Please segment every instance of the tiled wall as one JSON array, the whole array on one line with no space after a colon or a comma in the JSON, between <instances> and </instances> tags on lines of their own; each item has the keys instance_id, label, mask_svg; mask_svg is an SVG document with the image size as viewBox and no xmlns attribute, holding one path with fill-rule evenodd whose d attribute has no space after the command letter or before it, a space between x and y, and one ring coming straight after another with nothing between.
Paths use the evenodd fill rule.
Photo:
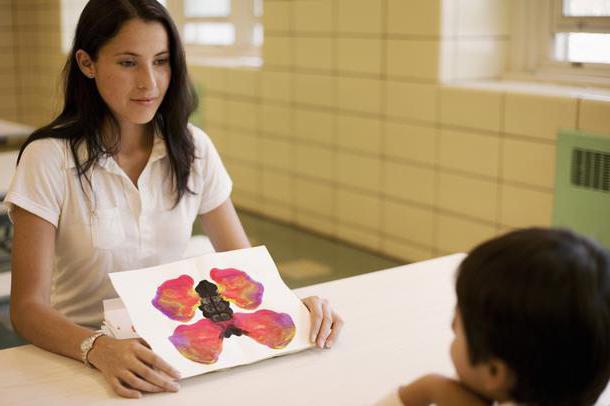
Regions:
<instances>
[{"instance_id":1,"label":"tiled wall","mask_svg":"<svg viewBox=\"0 0 610 406\"><path fill-rule=\"evenodd\" d=\"M235 182L234 200L238 206L406 260L419 260L446 253L464 251L484 239L514 227L549 224L552 208L556 129L571 127L610 134L610 101L536 90L517 91L511 86L445 85L446 80L494 78L503 70L508 38L508 0L265 0L265 23L264 66L260 70L190 66L191 75L203 90L201 108L205 128L218 147ZM34 113L26 104L40 106L50 103L39 96L51 94L48 85L63 62L55 37L50 56L37 59L39 79L25 97L22 119L37 124L46 113ZM60 33L50 26L44 34L32 34L39 42ZM44 2L57 13L57 0Z\"/></svg>"}]
</instances>

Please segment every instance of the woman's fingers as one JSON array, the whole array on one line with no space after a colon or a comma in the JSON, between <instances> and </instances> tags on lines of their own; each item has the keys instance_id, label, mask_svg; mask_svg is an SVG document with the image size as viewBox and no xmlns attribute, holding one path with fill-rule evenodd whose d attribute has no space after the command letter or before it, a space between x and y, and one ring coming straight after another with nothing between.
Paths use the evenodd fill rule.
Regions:
<instances>
[{"instance_id":1,"label":"woman's fingers","mask_svg":"<svg viewBox=\"0 0 610 406\"><path fill-rule=\"evenodd\" d=\"M180 373L160 357L147 348L140 348L136 353L138 357L141 361L155 369L163 372L167 375L175 379L180 379Z\"/></svg>"},{"instance_id":2,"label":"woman's fingers","mask_svg":"<svg viewBox=\"0 0 610 406\"><path fill-rule=\"evenodd\" d=\"M110 384L113 390L119 395L126 398L140 398L142 393L134 389L129 388L122 383L119 379L115 377L110 377L112 378L108 378Z\"/></svg>"},{"instance_id":3,"label":"woman's fingers","mask_svg":"<svg viewBox=\"0 0 610 406\"><path fill-rule=\"evenodd\" d=\"M309 310L311 314L311 327L310 340L315 343L320 348L330 348L335 342L339 335L344 323L342 319L331 307L327 300L314 296L303 299L303 302Z\"/></svg>"},{"instance_id":4,"label":"woman's fingers","mask_svg":"<svg viewBox=\"0 0 610 406\"><path fill-rule=\"evenodd\" d=\"M312 297L304 298L303 302L309 310L311 314L311 318L310 341L315 342L319 332L322 321L322 310L320 300L318 297L314 296Z\"/></svg>"},{"instance_id":5,"label":"woman's fingers","mask_svg":"<svg viewBox=\"0 0 610 406\"><path fill-rule=\"evenodd\" d=\"M149 392L168 391L175 392L179 390L179 385L171 380L166 375L156 371L146 364L141 362L133 367L132 370L135 374L149 384L152 390L147 390L140 386L134 388Z\"/></svg>"},{"instance_id":6,"label":"woman's fingers","mask_svg":"<svg viewBox=\"0 0 610 406\"><path fill-rule=\"evenodd\" d=\"M153 393L165 391L162 387L156 385L146 378L139 376L130 371L125 370L121 373L119 377L119 381L123 383L123 386L142 392L151 392Z\"/></svg>"},{"instance_id":7,"label":"woman's fingers","mask_svg":"<svg viewBox=\"0 0 610 406\"><path fill-rule=\"evenodd\" d=\"M331 348L334 343L339 335L342 329L344 324L343 320L339 315L334 312L333 313L333 322L331 332L327 339L326 340L326 346L327 348Z\"/></svg>"},{"instance_id":8,"label":"woman's fingers","mask_svg":"<svg viewBox=\"0 0 610 406\"><path fill-rule=\"evenodd\" d=\"M323 318L317 338L316 342L319 348L324 348L326 344L326 341L331 332L331 328L333 324L332 314L328 303L325 299L321 299L321 303L322 313Z\"/></svg>"}]
</instances>

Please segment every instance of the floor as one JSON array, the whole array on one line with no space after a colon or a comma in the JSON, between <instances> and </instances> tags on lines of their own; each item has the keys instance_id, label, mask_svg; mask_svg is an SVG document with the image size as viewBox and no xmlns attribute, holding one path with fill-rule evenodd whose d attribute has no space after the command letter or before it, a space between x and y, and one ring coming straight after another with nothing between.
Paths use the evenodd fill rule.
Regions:
<instances>
[{"instance_id":1,"label":"floor","mask_svg":"<svg viewBox=\"0 0 610 406\"><path fill-rule=\"evenodd\" d=\"M291 289L331 280L338 279L396 266L401 264L390 259L329 239L280 223L245 212L239 212L240 218L253 245L266 245L275 261L284 280ZM8 301L0 302L0 349L21 345L25 342L14 334L10 325ZM4 256L5 261L0 261L0 272L9 270L10 265ZM199 234L200 230L195 228L194 232Z\"/></svg>"}]
</instances>

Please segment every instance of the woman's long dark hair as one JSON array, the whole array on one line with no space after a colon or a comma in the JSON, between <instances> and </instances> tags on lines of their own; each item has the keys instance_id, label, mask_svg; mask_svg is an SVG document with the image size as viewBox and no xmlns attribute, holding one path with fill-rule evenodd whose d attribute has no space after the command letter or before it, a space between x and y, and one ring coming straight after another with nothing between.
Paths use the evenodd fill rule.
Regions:
<instances>
[{"instance_id":1,"label":"woman's long dark hair","mask_svg":"<svg viewBox=\"0 0 610 406\"><path fill-rule=\"evenodd\" d=\"M167 92L152 121L153 129L163 137L167 149L176 197L175 204L188 192L188 178L195 155L193 139L187 128L188 118L197 107L198 99L187 73L185 55L178 31L166 9L155 0L90 0L85 7L79 20L72 48L63 69L64 101L63 111L49 124L32 133L21 148L19 158L27 146L35 140L46 138L64 139L68 141L76 166L79 179L87 178L86 173L101 157L115 154L120 141L118 124L100 95L94 81L86 77L80 70L76 60L76 52L81 49L87 52L95 62L100 48L116 35L127 21L136 18L149 22L153 21L161 23L167 32L169 42L171 77ZM114 130L110 135L103 135L101 131L105 120L109 120ZM87 158L80 162L78 151L83 143L87 149Z\"/></svg>"}]
</instances>

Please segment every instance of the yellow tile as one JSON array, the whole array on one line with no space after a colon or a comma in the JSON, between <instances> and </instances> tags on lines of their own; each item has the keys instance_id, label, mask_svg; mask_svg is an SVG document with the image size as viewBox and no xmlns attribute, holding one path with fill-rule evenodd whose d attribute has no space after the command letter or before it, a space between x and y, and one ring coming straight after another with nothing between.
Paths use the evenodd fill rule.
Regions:
<instances>
[{"instance_id":1,"label":"yellow tile","mask_svg":"<svg viewBox=\"0 0 610 406\"><path fill-rule=\"evenodd\" d=\"M357 151L376 155L380 153L380 149L382 137L381 130L381 123L380 119L355 116L338 115L337 122L337 134L336 143L341 149Z\"/></svg>"},{"instance_id":2,"label":"yellow tile","mask_svg":"<svg viewBox=\"0 0 610 406\"><path fill-rule=\"evenodd\" d=\"M293 81L292 73L284 71L275 71L263 70L261 77L261 90L262 98L266 100L274 100L288 102L292 101Z\"/></svg>"},{"instance_id":3,"label":"yellow tile","mask_svg":"<svg viewBox=\"0 0 610 406\"><path fill-rule=\"evenodd\" d=\"M366 227L373 230L379 229L380 225L380 202L379 197L372 194L366 194L354 192L350 190L339 188L337 192L337 216L340 222L346 224L353 224L351 225Z\"/></svg>"},{"instance_id":4,"label":"yellow tile","mask_svg":"<svg viewBox=\"0 0 610 406\"><path fill-rule=\"evenodd\" d=\"M262 171L262 195L264 199L270 199L279 203L284 203L288 205L294 205L293 190L294 179L292 175L270 168L264 168Z\"/></svg>"},{"instance_id":5,"label":"yellow tile","mask_svg":"<svg viewBox=\"0 0 610 406\"><path fill-rule=\"evenodd\" d=\"M258 121L260 108L259 107L260 105L253 102L240 101L236 100L226 100L226 112L227 124L234 128L242 129L248 131L257 131L258 127Z\"/></svg>"},{"instance_id":6,"label":"yellow tile","mask_svg":"<svg viewBox=\"0 0 610 406\"><path fill-rule=\"evenodd\" d=\"M281 221L290 224L294 223L296 215L294 209L290 205L283 203L276 202L271 200L263 199L262 202L262 214L267 217Z\"/></svg>"},{"instance_id":7,"label":"yellow tile","mask_svg":"<svg viewBox=\"0 0 610 406\"><path fill-rule=\"evenodd\" d=\"M386 81L386 104L387 114L391 116L416 120L433 122L436 121L437 85L422 84L401 82Z\"/></svg>"},{"instance_id":8,"label":"yellow tile","mask_svg":"<svg viewBox=\"0 0 610 406\"><path fill-rule=\"evenodd\" d=\"M318 69L330 71L332 68L332 57L333 51L331 38L305 37L294 37L295 53L295 68L300 69Z\"/></svg>"},{"instance_id":9,"label":"yellow tile","mask_svg":"<svg viewBox=\"0 0 610 406\"><path fill-rule=\"evenodd\" d=\"M295 109L294 112L295 127L294 132L294 136L299 139L309 141L330 145L333 143L334 137L334 125L335 115L323 110L317 110Z\"/></svg>"},{"instance_id":10,"label":"yellow tile","mask_svg":"<svg viewBox=\"0 0 610 406\"><path fill-rule=\"evenodd\" d=\"M603 98L596 99L586 98L581 101L580 107L579 128L586 131L589 131L601 134L610 134L610 98Z\"/></svg>"},{"instance_id":11,"label":"yellow tile","mask_svg":"<svg viewBox=\"0 0 610 406\"><path fill-rule=\"evenodd\" d=\"M417 35L435 36L439 35L440 19L440 11L441 7L440 0L388 0L388 32L392 34Z\"/></svg>"},{"instance_id":12,"label":"yellow tile","mask_svg":"<svg viewBox=\"0 0 610 406\"><path fill-rule=\"evenodd\" d=\"M338 30L342 33L357 33L378 34L382 32L382 2L379 0L337 0L338 8Z\"/></svg>"},{"instance_id":13,"label":"yellow tile","mask_svg":"<svg viewBox=\"0 0 610 406\"><path fill-rule=\"evenodd\" d=\"M459 38L455 45L457 49L455 62L456 64L455 69L456 79L496 79L504 72L506 65L506 55L508 54L509 40L503 37L485 37L481 38L473 37L468 37L464 38Z\"/></svg>"},{"instance_id":14,"label":"yellow tile","mask_svg":"<svg viewBox=\"0 0 610 406\"><path fill-rule=\"evenodd\" d=\"M379 251L381 239L379 234L370 230L364 230L357 227L353 227L342 223L337 224L337 238L359 247L375 251Z\"/></svg>"},{"instance_id":15,"label":"yellow tile","mask_svg":"<svg viewBox=\"0 0 610 406\"><path fill-rule=\"evenodd\" d=\"M381 179L380 175L381 167L380 159L363 155L357 155L347 152L339 151L337 154L337 180L340 184L368 190L372 192L378 192L380 189L380 183Z\"/></svg>"},{"instance_id":16,"label":"yellow tile","mask_svg":"<svg viewBox=\"0 0 610 406\"><path fill-rule=\"evenodd\" d=\"M263 214L262 207L262 198L259 196L253 195L247 192L242 191L238 189L234 189L232 193L231 197L236 208L246 210L250 212L255 213Z\"/></svg>"},{"instance_id":17,"label":"yellow tile","mask_svg":"<svg viewBox=\"0 0 610 406\"><path fill-rule=\"evenodd\" d=\"M498 166L500 138L492 135L483 135L472 132L468 132L448 130L441 130L439 149L439 163L442 167L454 169L493 177L498 176Z\"/></svg>"},{"instance_id":18,"label":"yellow tile","mask_svg":"<svg viewBox=\"0 0 610 406\"><path fill-rule=\"evenodd\" d=\"M338 77L338 104L341 109L345 110L372 113L379 114L381 107L381 90L382 82L377 79L354 78L348 77Z\"/></svg>"},{"instance_id":19,"label":"yellow tile","mask_svg":"<svg viewBox=\"0 0 610 406\"><path fill-rule=\"evenodd\" d=\"M577 98L566 97L539 95L516 93L509 93L506 95L505 112L505 132L512 134L524 135L539 138L550 140L555 140L558 129L563 128L576 128L577 104Z\"/></svg>"},{"instance_id":20,"label":"yellow tile","mask_svg":"<svg viewBox=\"0 0 610 406\"><path fill-rule=\"evenodd\" d=\"M201 108L204 119L204 122L211 122L219 124L224 124L226 120L226 111L225 113L226 104L224 99L219 97L209 96L205 97L205 95L201 100Z\"/></svg>"},{"instance_id":21,"label":"yellow tile","mask_svg":"<svg viewBox=\"0 0 610 406\"><path fill-rule=\"evenodd\" d=\"M495 222L498 202L498 185L494 182L465 177L444 172L440 172L439 176L438 199L439 208L446 210L463 214L472 217L491 222Z\"/></svg>"},{"instance_id":22,"label":"yellow tile","mask_svg":"<svg viewBox=\"0 0 610 406\"><path fill-rule=\"evenodd\" d=\"M237 160L254 164L258 164L260 161L259 141L257 135L237 130L232 130L230 134L227 145L225 150L227 155Z\"/></svg>"},{"instance_id":23,"label":"yellow tile","mask_svg":"<svg viewBox=\"0 0 610 406\"><path fill-rule=\"evenodd\" d=\"M311 213L315 213L322 216L332 217L334 208L335 190L329 184L318 181L311 180L303 178L297 178L295 181L295 206L300 210L304 210Z\"/></svg>"},{"instance_id":24,"label":"yellow tile","mask_svg":"<svg viewBox=\"0 0 610 406\"><path fill-rule=\"evenodd\" d=\"M509 35L510 0L460 0L458 18L458 31L460 36L478 36Z\"/></svg>"},{"instance_id":25,"label":"yellow tile","mask_svg":"<svg viewBox=\"0 0 610 406\"><path fill-rule=\"evenodd\" d=\"M417 246L406 241L389 237L383 237L381 243L381 252L393 258L399 259L407 263L423 261L434 257L432 248L428 247L423 247Z\"/></svg>"},{"instance_id":26,"label":"yellow tile","mask_svg":"<svg viewBox=\"0 0 610 406\"><path fill-rule=\"evenodd\" d=\"M293 171L295 168L295 147L294 143L283 139L271 138L263 138L261 141L261 157L263 166L278 168L289 171Z\"/></svg>"},{"instance_id":27,"label":"yellow tile","mask_svg":"<svg viewBox=\"0 0 610 406\"><path fill-rule=\"evenodd\" d=\"M226 68L206 67L199 65L189 65L189 71L195 81L203 83L204 91L207 92L225 92L226 86L226 74L227 70Z\"/></svg>"},{"instance_id":28,"label":"yellow tile","mask_svg":"<svg viewBox=\"0 0 610 406\"><path fill-rule=\"evenodd\" d=\"M336 222L331 219L327 217L320 216L306 212L301 210L297 210L296 217L296 224L303 228L325 236L333 237L336 236Z\"/></svg>"},{"instance_id":29,"label":"yellow tile","mask_svg":"<svg viewBox=\"0 0 610 406\"><path fill-rule=\"evenodd\" d=\"M276 36L266 35L264 40L263 49L263 58L265 66L282 67L290 67L292 64L292 58L293 42L292 38L284 36Z\"/></svg>"},{"instance_id":30,"label":"yellow tile","mask_svg":"<svg viewBox=\"0 0 610 406\"><path fill-rule=\"evenodd\" d=\"M231 160L226 160L227 169L232 179L234 185L234 189L245 191L253 195L259 195L261 190L261 170L255 166Z\"/></svg>"},{"instance_id":31,"label":"yellow tile","mask_svg":"<svg viewBox=\"0 0 610 406\"><path fill-rule=\"evenodd\" d=\"M337 38L337 67L340 72L351 72L375 74L380 74L382 58L381 53L381 39L375 38Z\"/></svg>"},{"instance_id":32,"label":"yellow tile","mask_svg":"<svg viewBox=\"0 0 610 406\"><path fill-rule=\"evenodd\" d=\"M510 139L505 139L503 147L502 172L503 179L553 189L555 181L555 173L556 149L554 145L550 145L534 142Z\"/></svg>"},{"instance_id":33,"label":"yellow tile","mask_svg":"<svg viewBox=\"0 0 610 406\"><path fill-rule=\"evenodd\" d=\"M390 122L386 121L384 124L385 128L384 153L387 156L414 161L431 165L435 163L435 149L437 142L437 130L433 127L416 126L407 124Z\"/></svg>"},{"instance_id":34,"label":"yellow tile","mask_svg":"<svg viewBox=\"0 0 610 406\"><path fill-rule=\"evenodd\" d=\"M254 97L258 96L259 91L260 71L256 69L234 68L230 68L226 70L226 83L225 92L237 95Z\"/></svg>"},{"instance_id":35,"label":"yellow tile","mask_svg":"<svg viewBox=\"0 0 610 406\"><path fill-rule=\"evenodd\" d=\"M425 209L404 203L385 200L382 205L383 211L383 222L382 229L384 233L393 237L414 242L421 245L432 246L434 237L435 212L431 209Z\"/></svg>"},{"instance_id":36,"label":"yellow tile","mask_svg":"<svg viewBox=\"0 0 610 406\"><path fill-rule=\"evenodd\" d=\"M292 135L292 110L289 106L270 104L262 104L262 115L261 126L263 133L286 137Z\"/></svg>"},{"instance_id":37,"label":"yellow tile","mask_svg":"<svg viewBox=\"0 0 610 406\"><path fill-rule=\"evenodd\" d=\"M439 66L438 53L439 43L434 40L394 39L387 40L386 67L386 73L391 76L403 77L434 80L438 78L438 64Z\"/></svg>"},{"instance_id":38,"label":"yellow tile","mask_svg":"<svg viewBox=\"0 0 610 406\"><path fill-rule=\"evenodd\" d=\"M435 175L432 169L418 167L416 166L386 161L383 166L383 189L386 194L393 197L429 205L433 205L435 200Z\"/></svg>"},{"instance_id":39,"label":"yellow tile","mask_svg":"<svg viewBox=\"0 0 610 406\"><path fill-rule=\"evenodd\" d=\"M326 0L293 0L294 20L294 32L331 32L333 29L333 2Z\"/></svg>"},{"instance_id":40,"label":"yellow tile","mask_svg":"<svg viewBox=\"0 0 610 406\"><path fill-rule=\"evenodd\" d=\"M452 125L492 131L500 131L501 106L502 94L498 92L485 90L446 86L441 88L440 95L440 107L441 121L443 125Z\"/></svg>"},{"instance_id":41,"label":"yellow tile","mask_svg":"<svg viewBox=\"0 0 610 406\"><path fill-rule=\"evenodd\" d=\"M502 186L501 216L500 220L503 225L512 227L547 226L551 224L553 201L553 194L545 192L538 191L506 185Z\"/></svg>"},{"instance_id":42,"label":"yellow tile","mask_svg":"<svg viewBox=\"0 0 610 406\"><path fill-rule=\"evenodd\" d=\"M320 74L309 74L299 73L294 75L295 83L295 102L327 107L331 107L334 103L334 89L335 79L333 76Z\"/></svg>"},{"instance_id":43,"label":"yellow tile","mask_svg":"<svg viewBox=\"0 0 610 406\"><path fill-rule=\"evenodd\" d=\"M437 238L438 242L437 249L449 253L468 252L477 245L495 236L495 228L492 226L468 220L461 217L440 214L438 217L438 229Z\"/></svg>"},{"instance_id":44,"label":"yellow tile","mask_svg":"<svg viewBox=\"0 0 610 406\"><path fill-rule=\"evenodd\" d=\"M333 153L330 149L312 145L297 145L296 150L296 165L298 173L312 177L331 181L333 177Z\"/></svg>"},{"instance_id":45,"label":"yellow tile","mask_svg":"<svg viewBox=\"0 0 610 406\"><path fill-rule=\"evenodd\" d=\"M208 123L204 123L204 125L202 128L206 134L210 137L214 145L217 149L222 157L224 157L224 151L225 147L228 142L228 137L225 129L221 125L217 125Z\"/></svg>"},{"instance_id":46,"label":"yellow tile","mask_svg":"<svg viewBox=\"0 0 610 406\"><path fill-rule=\"evenodd\" d=\"M289 31L291 27L292 2L284 1L266 1L264 5L263 22L265 31Z\"/></svg>"}]
</instances>

